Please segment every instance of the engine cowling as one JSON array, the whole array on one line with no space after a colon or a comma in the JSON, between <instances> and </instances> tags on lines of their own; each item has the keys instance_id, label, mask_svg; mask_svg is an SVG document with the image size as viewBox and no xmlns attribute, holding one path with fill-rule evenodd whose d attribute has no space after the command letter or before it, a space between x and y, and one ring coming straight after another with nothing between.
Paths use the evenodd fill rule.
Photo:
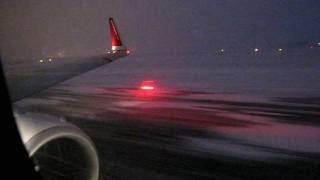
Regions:
<instances>
[{"instance_id":1,"label":"engine cowling","mask_svg":"<svg viewBox=\"0 0 320 180\"><path fill-rule=\"evenodd\" d=\"M99 162L97 152L93 142L91 140L84 132L77 127L59 118L54 116L35 113L15 113L16 121L23 143L35 165L36 171L39 171L43 179L73 179L77 180L81 179L88 180L97 180L99 177Z\"/></svg>"}]
</instances>

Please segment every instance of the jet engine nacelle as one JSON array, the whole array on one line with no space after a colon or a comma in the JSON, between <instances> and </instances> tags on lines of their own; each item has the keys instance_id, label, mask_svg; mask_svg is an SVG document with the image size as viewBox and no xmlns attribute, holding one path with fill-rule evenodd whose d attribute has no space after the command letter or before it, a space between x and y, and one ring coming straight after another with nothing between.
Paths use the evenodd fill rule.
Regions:
<instances>
[{"instance_id":1,"label":"jet engine nacelle","mask_svg":"<svg viewBox=\"0 0 320 180\"><path fill-rule=\"evenodd\" d=\"M81 130L75 126L55 116L32 113L15 113L16 121L23 143L35 165L35 170L40 172L43 179L74 179L97 180L99 177L99 162L96 149L90 138Z\"/></svg>"}]
</instances>

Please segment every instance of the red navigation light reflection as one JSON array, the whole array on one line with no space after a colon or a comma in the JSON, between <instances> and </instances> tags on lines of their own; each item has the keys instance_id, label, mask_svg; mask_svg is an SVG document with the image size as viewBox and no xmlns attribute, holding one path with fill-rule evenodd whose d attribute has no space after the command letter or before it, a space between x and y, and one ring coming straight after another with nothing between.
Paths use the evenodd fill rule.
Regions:
<instances>
[{"instance_id":1,"label":"red navigation light reflection","mask_svg":"<svg viewBox=\"0 0 320 180\"><path fill-rule=\"evenodd\" d=\"M154 82L155 81L150 80L147 80L143 81L140 87L141 90L147 90L151 91L155 89Z\"/></svg>"},{"instance_id":2,"label":"red navigation light reflection","mask_svg":"<svg viewBox=\"0 0 320 180\"><path fill-rule=\"evenodd\" d=\"M154 86L150 86L144 85L139 87L141 88L139 89L144 90L154 90Z\"/></svg>"},{"instance_id":3,"label":"red navigation light reflection","mask_svg":"<svg viewBox=\"0 0 320 180\"><path fill-rule=\"evenodd\" d=\"M155 81L151 80L145 80L138 86L137 97L141 100L148 100L148 101L152 100L157 97L158 97L159 93L159 90L155 83Z\"/></svg>"}]
</instances>

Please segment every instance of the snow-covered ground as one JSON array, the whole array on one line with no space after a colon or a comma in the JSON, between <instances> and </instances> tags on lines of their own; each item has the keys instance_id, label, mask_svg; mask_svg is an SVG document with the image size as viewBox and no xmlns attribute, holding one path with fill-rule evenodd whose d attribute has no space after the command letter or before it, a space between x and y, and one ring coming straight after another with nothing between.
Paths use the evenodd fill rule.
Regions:
<instances>
[{"instance_id":1,"label":"snow-covered ground","mask_svg":"<svg viewBox=\"0 0 320 180\"><path fill-rule=\"evenodd\" d=\"M320 83L320 54L310 51L306 51L302 53L270 53L250 54L230 54L218 55L214 52L210 53L161 53L139 54L134 52L129 56L80 76L64 83L71 85L85 85L115 87L136 87L144 80L154 80L157 84L159 88L167 90L182 90L208 92L251 94L270 96L315 96L319 95Z\"/></svg>"},{"instance_id":2,"label":"snow-covered ground","mask_svg":"<svg viewBox=\"0 0 320 180\"><path fill-rule=\"evenodd\" d=\"M282 166L281 175L287 174L289 168L293 177L315 177L319 180L316 168L319 164L320 108L319 96L320 83L320 64L316 54L304 54L288 55L282 54L252 55L216 55L199 53L183 55L166 54L132 55L69 80L16 103L15 105L28 111L53 115L62 117L85 130L94 141L102 155L100 156L103 167L107 168L110 162L110 158L106 152L116 151L118 143L122 153L128 153L124 156L125 163L120 162L121 156L111 156L119 163L117 167L126 166L128 161L132 163L130 169L135 168L139 161L154 166L165 164L172 164L176 171L180 170L179 165L183 166L181 171L182 175L188 174L187 166L193 167L196 162L193 158L188 165L185 155L199 160L199 164L210 163L212 167L217 166L217 162L228 163L221 166L222 170L209 170L206 175L216 177L216 173L231 176L235 173L243 172L237 167L243 167L255 177L264 177L260 169L271 177L279 177L278 170ZM157 83L156 90L147 92L138 88L141 81L151 79ZM136 152L143 152L147 155L155 154L149 158L136 159ZM195 167L192 172L197 172L196 176L203 175L203 167ZM174 153L173 158L162 151ZM223 170L228 166L227 173ZM146 172L153 172L146 168ZM269 167L269 171L264 170Z\"/></svg>"}]
</instances>

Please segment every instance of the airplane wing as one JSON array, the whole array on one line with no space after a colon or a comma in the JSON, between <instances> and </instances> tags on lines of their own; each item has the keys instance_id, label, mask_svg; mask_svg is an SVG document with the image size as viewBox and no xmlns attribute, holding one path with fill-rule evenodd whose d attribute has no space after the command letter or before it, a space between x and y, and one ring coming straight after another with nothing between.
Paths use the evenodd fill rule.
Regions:
<instances>
[{"instance_id":1,"label":"airplane wing","mask_svg":"<svg viewBox=\"0 0 320 180\"><path fill-rule=\"evenodd\" d=\"M113 18L109 18L109 22L111 38L112 48L104 54L99 56L84 58L43 58L33 59L16 63L11 63L4 64L4 67L8 86L12 102L15 102L24 98L32 95L51 86L98 67L107 63L109 63L121 57L127 56L129 52L120 39L120 36L115 24Z\"/></svg>"},{"instance_id":2,"label":"airplane wing","mask_svg":"<svg viewBox=\"0 0 320 180\"><path fill-rule=\"evenodd\" d=\"M61 117L54 116L47 114L23 111L14 105L14 112L10 112L14 117L22 142L29 156L33 161L35 171L40 173L43 178L54 179L84 179L97 180L100 175L99 157L94 144L91 139L81 129L66 121ZM19 62L12 62L0 63L0 69L2 64L5 71L6 83L10 93L12 103L13 103L47 88L70 78L76 76L122 57L126 56L130 53L120 40L120 36L112 18L110 17L109 22L112 44L112 48L103 55L87 58L52 58L30 59ZM57 147L61 150L56 151Z\"/></svg>"}]
</instances>

